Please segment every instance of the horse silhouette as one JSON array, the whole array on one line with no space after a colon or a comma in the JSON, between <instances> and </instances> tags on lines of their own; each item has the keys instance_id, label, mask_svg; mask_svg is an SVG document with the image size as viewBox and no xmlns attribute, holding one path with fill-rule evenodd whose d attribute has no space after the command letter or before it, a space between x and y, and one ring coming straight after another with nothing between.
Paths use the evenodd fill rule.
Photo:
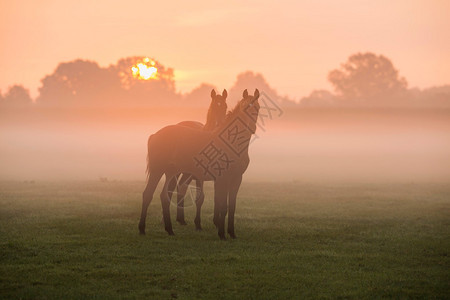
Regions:
<instances>
[{"instance_id":1,"label":"horse silhouette","mask_svg":"<svg viewBox=\"0 0 450 300\"><path fill-rule=\"evenodd\" d=\"M197 230L201 230L201 210L204 200L203 181L193 177L192 174L184 173L183 175L179 174L172 178L168 187L169 198L171 201L175 189L177 189L177 214L176 221L182 225L186 225L184 214L184 201L186 193L190 183L194 178L196 181L196 198L195 202L196 206L196 216L194 222ZM224 88L222 95L216 93L214 89L211 92L211 102L208 111L205 125L199 122L193 121L184 121L177 124L178 125L188 127L199 130L211 131L223 123L226 115L227 106L226 102L227 92Z\"/></svg>"},{"instance_id":2,"label":"horse silhouette","mask_svg":"<svg viewBox=\"0 0 450 300\"><path fill-rule=\"evenodd\" d=\"M170 236L174 234L170 217L170 208L168 186L172 178L180 173L188 173L201 181L214 181L214 223L218 229L219 239L225 239L225 218L228 212L228 234L235 239L234 218L236 203L236 198L242 181L242 177L249 164L248 150L252 134L256 132L257 122L260 106L258 100L260 92L256 89L254 95L250 96L246 89L243 93L243 97L232 111L227 114L224 123L212 131L201 130L179 125L173 125L165 127L149 137L148 142L147 169L148 178L147 185L143 193L143 200L139 228L140 234L145 234L145 226L147 211L157 185L163 174L166 179L160 195L165 229Z\"/></svg>"}]
</instances>

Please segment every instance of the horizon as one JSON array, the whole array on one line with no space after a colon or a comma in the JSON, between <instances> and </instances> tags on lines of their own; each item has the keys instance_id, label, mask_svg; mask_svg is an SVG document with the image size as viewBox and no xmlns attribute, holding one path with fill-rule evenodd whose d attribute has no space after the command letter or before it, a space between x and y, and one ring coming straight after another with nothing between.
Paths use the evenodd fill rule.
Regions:
<instances>
[{"instance_id":1,"label":"horizon","mask_svg":"<svg viewBox=\"0 0 450 300\"><path fill-rule=\"evenodd\" d=\"M274 5L268 0L257 5L237 3L213 4L199 0L189 4L161 3L154 4L131 2L125 7L118 4L102 1L94 3L73 1L61 3L23 1L3 4L1 27L2 44L9 47L3 47L0 62L3 71L0 75L0 89L3 93L12 85L19 84L30 90L31 98L36 98L41 79L53 72L60 63L80 59L94 61L102 67L107 67L122 58L138 54L155 58L168 68L173 68L175 72L176 92L188 93L203 83L209 83L221 89L232 87L237 75L248 70L262 74L270 85L281 95L297 101L317 89L333 90L327 79L328 72L340 66L351 54L359 52L371 52L384 55L391 59L400 75L407 79L409 88L424 88L448 84L450 76L450 41L440 38L450 26L450 20L444 15L450 8L450 3L443 1L415 1L384 2L348 1L339 4L328 1L321 1L313 3L291 3L287 1Z\"/></svg>"}]
</instances>

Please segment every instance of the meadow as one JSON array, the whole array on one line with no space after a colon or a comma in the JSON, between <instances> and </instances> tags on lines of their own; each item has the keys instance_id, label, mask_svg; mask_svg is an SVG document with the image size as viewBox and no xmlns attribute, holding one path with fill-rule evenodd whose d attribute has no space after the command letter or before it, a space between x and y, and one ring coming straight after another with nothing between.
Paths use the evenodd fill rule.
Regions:
<instances>
[{"instance_id":1,"label":"meadow","mask_svg":"<svg viewBox=\"0 0 450 300\"><path fill-rule=\"evenodd\" d=\"M175 224L175 206L171 206L175 236L168 236L161 223L161 205L158 197L154 199L149 209L147 235L140 236L137 229L144 181L88 181L32 182L0 181L0 299L77 299L81 298L217 299L390 298L447 298L450 293L449 227L450 219L450 185L443 183L359 183L253 182L244 180L238 198L236 220L237 239L220 241L212 222L211 184L206 186L206 197L202 216L203 232L194 231L194 207L187 202L186 213L187 227Z\"/></svg>"}]
</instances>

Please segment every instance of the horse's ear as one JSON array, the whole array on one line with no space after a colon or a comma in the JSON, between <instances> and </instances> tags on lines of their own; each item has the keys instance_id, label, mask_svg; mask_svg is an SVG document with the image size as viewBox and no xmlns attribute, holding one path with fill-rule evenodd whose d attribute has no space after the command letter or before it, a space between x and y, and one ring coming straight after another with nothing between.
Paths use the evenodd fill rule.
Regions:
<instances>
[{"instance_id":1,"label":"horse's ear","mask_svg":"<svg viewBox=\"0 0 450 300\"><path fill-rule=\"evenodd\" d=\"M248 92L246 88L243 93L243 97L246 98L248 97Z\"/></svg>"},{"instance_id":2,"label":"horse's ear","mask_svg":"<svg viewBox=\"0 0 450 300\"><path fill-rule=\"evenodd\" d=\"M226 89L224 89L222 95L223 98L227 98L227 93Z\"/></svg>"},{"instance_id":3,"label":"horse's ear","mask_svg":"<svg viewBox=\"0 0 450 300\"><path fill-rule=\"evenodd\" d=\"M212 89L211 94L211 98L214 98L216 95L216 93L214 89Z\"/></svg>"},{"instance_id":4,"label":"horse's ear","mask_svg":"<svg viewBox=\"0 0 450 300\"><path fill-rule=\"evenodd\" d=\"M259 98L260 94L258 89L255 89L254 96L254 100L257 100Z\"/></svg>"}]
</instances>

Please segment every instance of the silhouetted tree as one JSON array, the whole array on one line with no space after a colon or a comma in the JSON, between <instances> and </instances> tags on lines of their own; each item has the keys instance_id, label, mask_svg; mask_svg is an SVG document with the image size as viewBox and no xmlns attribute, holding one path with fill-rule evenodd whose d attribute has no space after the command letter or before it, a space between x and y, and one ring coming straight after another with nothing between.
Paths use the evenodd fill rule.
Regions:
<instances>
[{"instance_id":1,"label":"silhouetted tree","mask_svg":"<svg viewBox=\"0 0 450 300\"><path fill-rule=\"evenodd\" d=\"M175 86L174 73L172 68L167 68L157 61L157 60L145 57L136 57L121 58L116 64L109 67L109 71L112 73L117 74L120 79L121 86L126 92L126 98L124 101L138 105L153 105L163 106L176 104L177 101L182 97L176 93ZM153 67L157 70L151 78L144 80L133 72L132 67L141 63Z\"/></svg>"},{"instance_id":2,"label":"silhouetted tree","mask_svg":"<svg viewBox=\"0 0 450 300\"><path fill-rule=\"evenodd\" d=\"M263 74L256 73L249 71L238 74L236 81L229 91L228 101L230 107L242 98L242 91L248 88L248 91L252 91L256 89L268 96L272 100L277 102L283 107L296 105L296 103L286 97L279 96L275 89L270 86L262 75Z\"/></svg>"},{"instance_id":3,"label":"silhouetted tree","mask_svg":"<svg viewBox=\"0 0 450 300\"><path fill-rule=\"evenodd\" d=\"M22 85L13 85L13 86L9 88L5 95L0 98L1 102L3 106L14 107L21 107L26 106L32 104L32 100L29 93L29 90L24 88Z\"/></svg>"},{"instance_id":4,"label":"silhouetted tree","mask_svg":"<svg viewBox=\"0 0 450 300\"><path fill-rule=\"evenodd\" d=\"M183 99L182 104L187 106L202 107L209 107L211 100L210 94L212 89L216 89L216 87L210 84L204 83L201 84L201 85L195 88L191 91L190 92L183 95Z\"/></svg>"},{"instance_id":5,"label":"silhouetted tree","mask_svg":"<svg viewBox=\"0 0 450 300\"><path fill-rule=\"evenodd\" d=\"M115 65L111 65L109 68L113 73L117 73L121 80L122 86L126 89L130 89L136 86L144 85L149 84L156 86L164 87L164 89L175 91L174 72L172 68L167 68L156 60L152 58L149 58L141 56L136 56L134 57L129 57L120 59ZM149 80L142 80L133 74L132 66L139 64L139 63L143 63L147 65L155 67L157 71L154 78Z\"/></svg>"},{"instance_id":6,"label":"silhouetted tree","mask_svg":"<svg viewBox=\"0 0 450 300\"><path fill-rule=\"evenodd\" d=\"M394 67L391 61L383 55L378 56L372 53L359 53L351 55L345 63L341 65L341 68L334 70L329 73L328 80L331 82L339 96L346 100L364 102L370 102L383 101L388 98L392 98L406 91L407 83L405 79L399 76L398 72Z\"/></svg>"},{"instance_id":7,"label":"silhouetted tree","mask_svg":"<svg viewBox=\"0 0 450 300\"><path fill-rule=\"evenodd\" d=\"M229 91L229 99L235 102L239 101L242 97L242 91L248 88L248 91L252 91L256 89L256 88L260 91L262 91L272 98L277 98L277 92L271 88L265 79L261 74L250 71L246 71L237 75L236 81Z\"/></svg>"},{"instance_id":8,"label":"silhouetted tree","mask_svg":"<svg viewBox=\"0 0 450 300\"><path fill-rule=\"evenodd\" d=\"M41 80L43 86L39 88L40 95L37 100L38 103L44 104L71 105L99 105L106 104L120 93L120 81L118 76L104 68L100 68L96 62L77 59L75 61L59 64L53 74L47 76Z\"/></svg>"},{"instance_id":9,"label":"silhouetted tree","mask_svg":"<svg viewBox=\"0 0 450 300\"><path fill-rule=\"evenodd\" d=\"M446 107L446 108L450 107L450 85L441 86L433 87L421 90L417 88L408 90L408 95L415 106L424 107L442 107L440 108Z\"/></svg>"},{"instance_id":10,"label":"silhouetted tree","mask_svg":"<svg viewBox=\"0 0 450 300\"><path fill-rule=\"evenodd\" d=\"M334 95L330 92L326 90L314 90L309 96L305 97L303 97L300 101L300 105L306 107L321 107L332 106L336 104L336 96Z\"/></svg>"},{"instance_id":11,"label":"silhouetted tree","mask_svg":"<svg viewBox=\"0 0 450 300\"><path fill-rule=\"evenodd\" d=\"M37 103L44 104L78 106L98 106L102 107L115 106L144 106L173 104L174 100L180 97L175 90L173 70L166 68L158 62L144 57L132 57L119 60L117 64L104 68L100 67L96 62L80 60L59 64L54 73L43 78ZM151 67L157 70L150 79L132 73L138 63L152 62Z\"/></svg>"}]
</instances>

